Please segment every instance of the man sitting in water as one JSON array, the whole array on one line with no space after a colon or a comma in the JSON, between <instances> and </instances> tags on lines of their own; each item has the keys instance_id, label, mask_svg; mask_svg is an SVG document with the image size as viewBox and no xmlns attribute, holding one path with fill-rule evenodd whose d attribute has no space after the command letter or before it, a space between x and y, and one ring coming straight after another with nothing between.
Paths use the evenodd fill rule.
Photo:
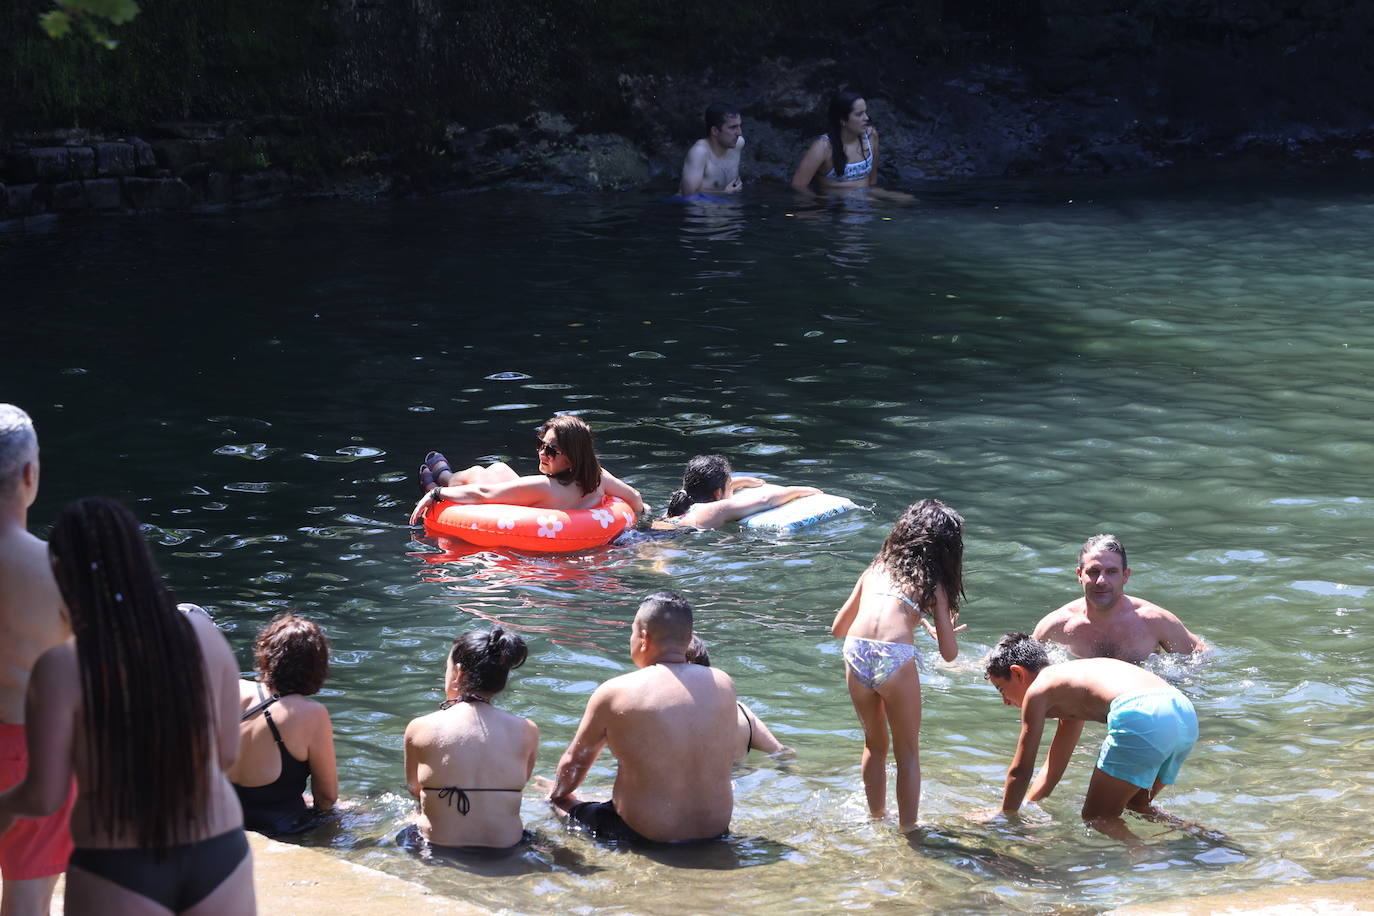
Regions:
<instances>
[{"instance_id":1,"label":"man sitting in water","mask_svg":"<svg viewBox=\"0 0 1374 916\"><path fill-rule=\"evenodd\" d=\"M741 116L727 105L715 103L707 107L704 114L706 136L693 144L686 155L682 171L679 192L684 197L700 193L732 194L741 191L743 186L739 174L740 152L744 145Z\"/></svg>"},{"instance_id":2,"label":"man sitting in water","mask_svg":"<svg viewBox=\"0 0 1374 916\"><path fill-rule=\"evenodd\" d=\"M1107 657L1139 664L1156 651L1187 654L1207 648L1205 640L1189 631L1175 615L1160 606L1123 593L1130 575L1125 548L1114 535L1100 534L1087 540L1081 548L1076 573L1083 589L1083 595L1045 616L1036 626L1033 635L1036 640L1060 643L1078 658Z\"/></svg>"},{"instance_id":3,"label":"man sitting in water","mask_svg":"<svg viewBox=\"0 0 1374 916\"><path fill-rule=\"evenodd\" d=\"M1024 800L1037 801L1049 796L1064 772L1086 721L1107 722L1108 734L1097 759L1081 812L1083 819L1109 835L1129 841L1136 840L1120 817L1126 808L1143 814L1160 815L1150 804L1164 785L1172 784L1198 737L1197 715L1189 699L1155 674L1116 659L1094 658L1051 664L1043 645L1023 633L1007 634L987 657L985 672L1006 703L1021 708L1021 731L1015 755L1007 773L1001 810L1005 815L1017 812ZM1031 782L1046 719L1059 719L1043 771Z\"/></svg>"},{"instance_id":4,"label":"man sitting in water","mask_svg":"<svg viewBox=\"0 0 1374 916\"><path fill-rule=\"evenodd\" d=\"M575 736L560 761L549 800L572 821L605 838L625 841L680 842L720 837L728 830L733 808L731 769L739 751L736 696L731 678L720 670L689 663L685 656L692 638L693 611L683 597L665 590L642 601L631 626L630 657L639 670L610 679L593 692ZM585 802L574 796L604 747L609 747L618 764L611 802Z\"/></svg>"}]
</instances>

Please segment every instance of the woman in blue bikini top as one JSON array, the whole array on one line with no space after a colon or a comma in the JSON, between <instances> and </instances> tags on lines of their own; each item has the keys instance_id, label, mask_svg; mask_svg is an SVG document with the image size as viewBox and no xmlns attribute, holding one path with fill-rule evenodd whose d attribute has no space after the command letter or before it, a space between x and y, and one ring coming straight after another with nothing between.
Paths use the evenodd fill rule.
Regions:
<instances>
[{"instance_id":1,"label":"woman in blue bikini top","mask_svg":"<svg viewBox=\"0 0 1374 916\"><path fill-rule=\"evenodd\" d=\"M828 132L815 139L797 167L791 182L793 188L802 191L808 190L813 180L818 180L821 190L841 190L877 186L879 140L877 131L870 126L866 101L855 92L836 93L829 103L827 115Z\"/></svg>"}]
</instances>

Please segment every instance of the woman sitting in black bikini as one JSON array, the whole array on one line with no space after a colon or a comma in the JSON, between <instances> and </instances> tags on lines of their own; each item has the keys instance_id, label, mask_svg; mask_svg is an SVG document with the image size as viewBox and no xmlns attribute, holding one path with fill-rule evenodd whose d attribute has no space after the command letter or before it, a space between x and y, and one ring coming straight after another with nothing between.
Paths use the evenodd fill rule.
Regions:
<instances>
[{"instance_id":1,"label":"woman sitting in black bikini","mask_svg":"<svg viewBox=\"0 0 1374 916\"><path fill-rule=\"evenodd\" d=\"M70 821L75 848L66 874L65 903L68 913L147 913L248 914L255 912L251 857L238 804L225 773L238 753L237 665L228 644L207 616L181 613L167 591L134 515L120 502L89 497L71 503L61 511L50 536L49 553L74 636L43 654L35 665L28 691L27 744L31 757L26 780L0 797L0 835L16 816L33 817L57 810L74 775L80 788Z\"/></svg>"},{"instance_id":2,"label":"woman sitting in black bikini","mask_svg":"<svg viewBox=\"0 0 1374 916\"><path fill-rule=\"evenodd\" d=\"M520 817L522 791L533 770L538 747L538 728L533 722L494 707L491 699L505 687L510 670L524 663L528 651L522 638L497 627L488 632L474 630L455 640L445 668L445 700L439 711L411 720L404 735L406 783L419 802L416 822L402 831L397 841L406 846L510 848L527 840Z\"/></svg>"},{"instance_id":3,"label":"woman sitting in black bikini","mask_svg":"<svg viewBox=\"0 0 1374 916\"><path fill-rule=\"evenodd\" d=\"M326 706L307 697L318 692L328 675L330 644L319 627L311 621L288 614L276 618L259 632L254 649L259 679L239 682L240 740L239 759L228 774L243 807L245 827L275 837L305 831L317 822L317 814L331 809L338 797L338 782L331 721ZM302 797L309 779L313 796L313 811Z\"/></svg>"}]
</instances>

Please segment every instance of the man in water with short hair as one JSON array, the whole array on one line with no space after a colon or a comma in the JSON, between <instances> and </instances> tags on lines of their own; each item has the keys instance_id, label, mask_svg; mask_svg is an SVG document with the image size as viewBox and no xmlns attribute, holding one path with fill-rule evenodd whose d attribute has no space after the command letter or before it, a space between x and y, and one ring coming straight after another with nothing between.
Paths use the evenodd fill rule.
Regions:
<instances>
[{"instance_id":1,"label":"man in water with short hair","mask_svg":"<svg viewBox=\"0 0 1374 916\"><path fill-rule=\"evenodd\" d=\"M27 772L27 748L24 724L26 695L30 674L39 655L66 639L71 632L61 613L62 600L51 568L46 544L27 531L27 515L38 494L39 476L38 444L32 420L22 409L10 404L0 404L0 792L20 782ZM75 797L74 782L65 801L55 814L39 819L20 819L0 840L0 875L3 879L4 910L8 914L48 914L57 877L64 871L73 846L67 822Z\"/></svg>"},{"instance_id":2,"label":"man in water with short hair","mask_svg":"<svg viewBox=\"0 0 1374 916\"><path fill-rule=\"evenodd\" d=\"M1036 640L1060 643L1078 658L1108 657L1139 664L1154 652L1189 654L1207 648L1206 641L1189 631L1173 613L1153 603L1125 594L1124 589L1130 575L1125 549L1119 539L1109 534L1098 534L1088 539L1081 548L1076 574L1083 588L1083 595L1045 616L1036 626L1033 635Z\"/></svg>"},{"instance_id":3,"label":"man in water with short hair","mask_svg":"<svg viewBox=\"0 0 1374 916\"><path fill-rule=\"evenodd\" d=\"M728 194L740 192L743 186L739 174L740 152L744 145L741 115L729 106L719 103L714 103L706 108L704 115L705 137L696 141L689 149L684 161L679 192L684 197L700 193Z\"/></svg>"},{"instance_id":4,"label":"man in water with short hair","mask_svg":"<svg viewBox=\"0 0 1374 916\"><path fill-rule=\"evenodd\" d=\"M1009 633L997 645L985 660L985 675L1000 693L1005 704L1021 708L1021 730L1015 754L1006 776L1001 813L1014 814L1026 800L1034 802L1049 796L1063 775L1086 721L1106 722L1108 729L1081 810L1083 819L1114 838L1137 841L1120 817L1125 809L1158 816L1151 803L1163 786L1172 784L1198 737L1198 720L1192 704L1182 693L1158 676L1139 667L1111 658L1078 659L1052 665L1042 644L1023 633ZM1036 776L1035 763L1047 718L1059 720L1043 769Z\"/></svg>"},{"instance_id":5,"label":"man in water with short hair","mask_svg":"<svg viewBox=\"0 0 1374 916\"><path fill-rule=\"evenodd\" d=\"M680 842L720 837L728 830L733 809L732 766L739 752L736 695L731 679L721 670L689 663L685 656L692 638L692 610L683 597L665 590L642 601L631 627L630 655L639 670L610 679L594 691L573 740L560 761L549 800L572 820L604 838L626 841ZM617 773L610 802L584 802L573 795L605 747L617 758Z\"/></svg>"}]
</instances>

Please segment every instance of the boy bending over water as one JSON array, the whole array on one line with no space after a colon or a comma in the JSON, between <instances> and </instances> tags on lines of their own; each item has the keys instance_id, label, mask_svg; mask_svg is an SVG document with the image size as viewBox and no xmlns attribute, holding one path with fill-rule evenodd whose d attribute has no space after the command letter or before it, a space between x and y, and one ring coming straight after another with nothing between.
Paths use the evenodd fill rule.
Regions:
<instances>
[{"instance_id":1,"label":"boy bending over water","mask_svg":"<svg viewBox=\"0 0 1374 916\"><path fill-rule=\"evenodd\" d=\"M1007 815L1017 811L1024 800L1037 801L1049 796L1062 776L1086 721L1106 722L1108 728L1081 812L1083 819L1118 839L1135 840L1120 816L1126 808L1145 814L1159 814L1149 805L1164 785L1172 784L1199 736L1194 705L1180 692L1157 675L1125 662L1108 658L1079 659L1051 665L1043 645L1023 632L1005 635L986 659L986 676L1000 692L1005 703L1022 709L1022 726L1015 755L1007 774L1001 811ZM1035 776L1035 762L1047 718L1059 719L1044 768Z\"/></svg>"}]
</instances>

